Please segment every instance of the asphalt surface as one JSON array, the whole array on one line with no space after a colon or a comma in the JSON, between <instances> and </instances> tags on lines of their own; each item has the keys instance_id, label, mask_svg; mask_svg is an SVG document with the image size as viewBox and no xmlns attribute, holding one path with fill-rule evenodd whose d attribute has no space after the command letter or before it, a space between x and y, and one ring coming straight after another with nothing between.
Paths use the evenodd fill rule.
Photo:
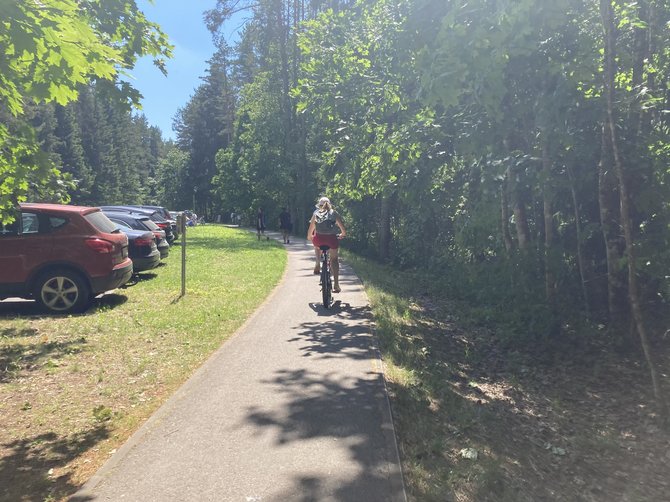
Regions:
<instances>
[{"instance_id":1,"label":"asphalt surface","mask_svg":"<svg viewBox=\"0 0 670 502\"><path fill-rule=\"evenodd\" d=\"M341 293L335 295L336 304L328 310L321 305L318 277L313 275L314 257L311 245L302 240L286 245L289 259L283 280L253 316L127 441L71 500L76 501L230 501L253 502L280 501L406 501L388 400L372 326L367 298L359 280L346 264L341 264Z\"/></svg>"}]
</instances>

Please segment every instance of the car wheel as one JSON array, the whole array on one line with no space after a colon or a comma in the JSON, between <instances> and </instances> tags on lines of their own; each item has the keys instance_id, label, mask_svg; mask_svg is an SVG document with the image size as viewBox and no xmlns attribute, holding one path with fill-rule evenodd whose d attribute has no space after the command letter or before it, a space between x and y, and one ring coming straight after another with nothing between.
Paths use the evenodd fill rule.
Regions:
<instances>
[{"instance_id":1,"label":"car wheel","mask_svg":"<svg viewBox=\"0 0 670 502\"><path fill-rule=\"evenodd\" d=\"M53 313L58 313L62 314L82 311L90 303L90 289L87 283L75 272L64 269L54 269L40 275L36 282L33 294L37 302L45 309Z\"/></svg>"}]
</instances>

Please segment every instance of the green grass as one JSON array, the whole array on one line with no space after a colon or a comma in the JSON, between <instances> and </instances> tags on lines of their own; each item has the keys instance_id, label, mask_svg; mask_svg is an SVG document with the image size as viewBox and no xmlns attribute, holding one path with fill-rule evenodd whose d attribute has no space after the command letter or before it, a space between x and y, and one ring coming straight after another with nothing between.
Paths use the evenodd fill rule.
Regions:
<instances>
[{"instance_id":1,"label":"green grass","mask_svg":"<svg viewBox=\"0 0 670 502\"><path fill-rule=\"evenodd\" d=\"M274 241L258 241L253 233L219 226L208 225L187 229L186 295L181 297L181 246L173 246L163 266L142 274L126 286L95 300L94 306L82 315L63 317L44 317L30 304L1 305L0 313L0 490L0 500L19 500L21 496L39 500L71 493L83 481L161 404L235 331L264 300L281 278L286 264L286 251ZM33 487L33 492L26 494L26 487Z\"/></svg>"},{"instance_id":2,"label":"green grass","mask_svg":"<svg viewBox=\"0 0 670 502\"><path fill-rule=\"evenodd\" d=\"M410 272L402 272L345 252L344 257L353 267L364 283L371 304L383 359L385 376L389 390L405 479L410 500L427 501L464 500L487 500L506 501L519 500L514 491L504 483L503 466L506 460L491 452L491 443L483 440L483 430L489 430L494 421L492 415L474 397L472 366L477 364L477 353L453 321L455 308L434 283L434 279ZM459 451L470 447L477 449L480 457L475 461L462 458Z\"/></svg>"}]
</instances>

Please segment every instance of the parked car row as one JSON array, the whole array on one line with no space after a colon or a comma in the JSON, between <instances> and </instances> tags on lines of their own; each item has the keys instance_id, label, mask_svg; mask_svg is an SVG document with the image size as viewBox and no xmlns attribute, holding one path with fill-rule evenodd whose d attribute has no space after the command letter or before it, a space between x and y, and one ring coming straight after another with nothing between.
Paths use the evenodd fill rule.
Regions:
<instances>
[{"instance_id":1,"label":"parked car row","mask_svg":"<svg viewBox=\"0 0 670 502\"><path fill-rule=\"evenodd\" d=\"M70 313L84 310L96 295L121 286L129 280L133 273L154 268L169 254L169 241L174 239L172 221L165 219L155 208L108 206L102 208L52 204L21 204L17 211L15 222L9 225L0 225L0 300L11 297L32 298L44 309L52 313Z\"/></svg>"},{"instance_id":2,"label":"parked car row","mask_svg":"<svg viewBox=\"0 0 670 502\"><path fill-rule=\"evenodd\" d=\"M130 229L139 231L150 232L162 259L166 258L169 253L169 244L167 240L165 231L160 228L146 215L104 210L103 213L113 222L118 225L121 230Z\"/></svg>"},{"instance_id":3,"label":"parked car row","mask_svg":"<svg viewBox=\"0 0 670 502\"><path fill-rule=\"evenodd\" d=\"M101 206L102 212L129 237L129 252L136 272L148 270L159 265L160 261L168 256L170 244L174 243L175 237L176 221L169 219L165 219L163 215L169 212L164 208L156 206ZM145 232L140 235L136 232Z\"/></svg>"},{"instance_id":4,"label":"parked car row","mask_svg":"<svg viewBox=\"0 0 670 502\"><path fill-rule=\"evenodd\" d=\"M104 212L111 211L116 213L121 212L148 216L156 225L166 233L166 238L169 244L172 244L174 240L178 237L178 227L176 221L170 218L169 212L163 208L156 209L158 206L100 206Z\"/></svg>"}]
</instances>

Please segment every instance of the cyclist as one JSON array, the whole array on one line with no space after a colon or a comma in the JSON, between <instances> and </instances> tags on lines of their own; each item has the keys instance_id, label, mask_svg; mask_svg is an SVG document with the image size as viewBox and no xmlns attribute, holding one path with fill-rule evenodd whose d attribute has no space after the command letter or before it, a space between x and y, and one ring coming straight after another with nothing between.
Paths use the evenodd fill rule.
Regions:
<instances>
[{"instance_id":1,"label":"cyclist","mask_svg":"<svg viewBox=\"0 0 670 502\"><path fill-rule=\"evenodd\" d=\"M307 239L312 241L315 249L316 263L314 270L314 274L320 274L320 265L321 253L320 246L327 245L330 249L330 263L334 281L333 292L338 293L341 291L339 284L339 269L338 254L339 240L345 237L346 231L339 214L334 209L330 201L327 197L321 197L316 205L316 209L312 215L307 233Z\"/></svg>"}]
</instances>

